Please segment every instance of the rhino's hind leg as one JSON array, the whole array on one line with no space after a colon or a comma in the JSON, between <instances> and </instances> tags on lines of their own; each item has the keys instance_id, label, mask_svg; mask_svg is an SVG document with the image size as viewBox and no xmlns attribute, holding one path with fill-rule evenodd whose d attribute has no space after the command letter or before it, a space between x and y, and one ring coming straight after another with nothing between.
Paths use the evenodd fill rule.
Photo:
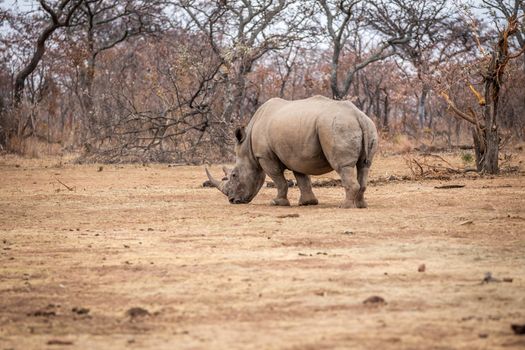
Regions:
<instances>
[{"instance_id":1,"label":"rhino's hind leg","mask_svg":"<svg viewBox=\"0 0 525 350\"><path fill-rule=\"evenodd\" d=\"M367 208L367 203L364 198L364 193L366 189L368 177L369 167L365 166L361 166L358 162L357 169L357 177L360 187L357 193L356 198L356 206L359 208Z\"/></svg>"},{"instance_id":2,"label":"rhino's hind leg","mask_svg":"<svg viewBox=\"0 0 525 350\"><path fill-rule=\"evenodd\" d=\"M260 163L264 171L273 181L278 191L277 197L271 200L270 203L271 205L284 206L290 206L290 202L287 198L288 188L288 183L284 175L284 171L279 165L272 161L260 159Z\"/></svg>"},{"instance_id":3,"label":"rhino's hind leg","mask_svg":"<svg viewBox=\"0 0 525 350\"><path fill-rule=\"evenodd\" d=\"M299 204L300 206L309 205L317 205L318 201L314 194L312 190L312 184L311 186L310 176L294 171L294 175L296 178L298 186L300 190L300 195Z\"/></svg>"},{"instance_id":4,"label":"rhino's hind leg","mask_svg":"<svg viewBox=\"0 0 525 350\"><path fill-rule=\"evenodd\" d=\"M337 171L341 178L342 184L345 190L346 197L344 201L340 205L341 208L355 208L357 205L356 201L358 193L359 193L360 187L356 180L355 173L355 166L346 166L341 168Z\"/></svg>"}]
</instances>

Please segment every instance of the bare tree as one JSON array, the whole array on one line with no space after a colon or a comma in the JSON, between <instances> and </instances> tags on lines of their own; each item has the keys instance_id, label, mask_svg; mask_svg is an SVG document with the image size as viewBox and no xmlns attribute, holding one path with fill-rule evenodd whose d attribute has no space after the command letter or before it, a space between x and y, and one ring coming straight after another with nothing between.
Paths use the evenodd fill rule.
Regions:
<instances>
[{"instance_id":1,"label":"bare tree","mask_svg":"<svg viewBox=\"0 0 525 350\"><path fill-rule=\"evenodd\" d=\"M73 20L78 13L78 9L84 0L61 0L57 5L53 6L49 4L44 0L39 0L39 4L48 17L47 23L40 33L35 44L35 48L30 60L17 74L14 80L14 102L15 106L19 105L21 101L27 77L33 72L44 55L46 47L46 42L55 31L60 28L70 26Z\"/></svg>"},{"instance_id":2,"label":"bare tree","mask_svg":"<svg viewBox=\"0 0 525 350\"><path fill-rule=\"evenodd\" d=\"M481 112L481 116L470 107L467 113L459 109L445 90L441 93L456 116L465 120L474 125L473 135L475 147L477 170L484 173L495 174L499 172L498 158L500 147L499 116L498 118L499 109L500 95L505 76L505 70L510 61L520 56L525 50L525 46L520 47L517 52L511 53L509 49L509 42L514 35L518 32L519 23L516 14L507 19L507 25L498 34L498 40L482 62L482 66L477 70L482 79L482 93L478 92L472 83L467 83L470 89L477 99Z\"/></svg>"},{"instance_id":3,"label":"bare tree","mask_svg":"<svg viewBox=\"0 0 525 350\"><path fill-rule=\"evenodd\" d=\"M356 0L331 1L329 0L316 0L317 4L322 10L323 15L326 20L326 30L330 39L332 48L331 69L331 75L330 82L333 99L341 99L348 95L351 86L357 73L372 63L385 59L391 56L395 53L395 46L408 42L410 40L413 28L418 24L413 23L406 27L403 31L400 36L392 36L379 41L375 48L365 57L361 55L363 42L362 37L363 35L362 30L369 28L369 23L374 20L367 19L366 7L371 5L374 1ZM340 77L340 66L342 55L349 45L357 56L352 66L346 70L343 80ZM368 31L367 36L373 36L373 33Z\"/></svg>"},{"instance_id":4,"label":"bare tree","mask_svg":"<svg viewBox=\"0 0 525 350\"><path fill-rule=\"evenodd\" d=\"M81 144L88 138L87 131L93 132L96 125L94 105L94 94L93 87L96 70L96 61L98 56L105 51L113 48L117 45L137 36L151 34L159 32L162 10L164 2L155 0L148 1L128 0L90 0L84 2L80 8L82 18L78 25L70 30L70 42L80 46L83 52L84 59L80 66L78 97L86 125L83 129Z\"/></svg>"},{"instance_id":5,"label":"bare tree","mask_svg":"<svg viewBox=\"0 0 525 350\"><path fill-rule=\"evenodd\" d=\"M226 82L226 93L223 114L223 118L226 124L237 122L244 117L245 112L243 103L246 96L247 77L258 60L270 51L283 49L302 36L308 35L302 24L309 18L308 14L313 10L304 5L291 0L235 1L219 1L212 3L190 0L185 0L178 3L181 8L186 12L194 26L205 35L212 48L223 64L221 71L222 77Z\"/></svg>"},{"instance_id":6,"label":"bare tree","mask_svg":"<svg viewBox=\"0 0 525 350\"><path fill-rule=\"evenodd\" d=\"M427 99L431 91L433 76L439 66L459 55L472 50L476 44L470 37L471 32L466 24L451 8L448 0L425 0L421 1L389 0L380 0L373 3L375 21L370 24L376 29L387 36L401 36L405 33L410 32L411 40L400 43L396 46L401 59L410 63L415 70L415 74L419 87L417 95L417 117L420 129L424 127L428 118L428 127L432 127L432 115L427 116Z\"/></svg>"}]
</instances>

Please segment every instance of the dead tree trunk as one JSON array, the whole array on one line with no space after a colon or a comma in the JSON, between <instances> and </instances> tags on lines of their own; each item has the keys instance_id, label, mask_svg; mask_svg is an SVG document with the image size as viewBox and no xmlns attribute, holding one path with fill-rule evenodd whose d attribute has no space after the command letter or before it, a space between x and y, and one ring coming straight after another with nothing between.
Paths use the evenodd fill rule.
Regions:
<instances>
[{"instance_id":1,"label":"dead tree trunk","mask_svg":"<svg viewBox=\"0 0 525 350\"><path fill-rule=\"evenodd\" d=\"M476 97L481 108L481 118L470 108L468 113L460 111L450 99L446 92L441 93L454 113L456 117L461 118L468 121L474 125L473 138L475 148L477 171L490 174L497 174L499 171L498 161L500 140L498 130L498 109L501 87L503 83L503 78L506 66L510 60L516 58L525 51L525 46L520 49L517 53L513 55L509 53L508 42L510 37L515 34L518 28L517 16L511 16L508 20L507 26L503 31L499 33L498 40L491 53L489 63L482 73L484 94L480 94L470 83L469 87Z\"/></svg>"}]
</instances>

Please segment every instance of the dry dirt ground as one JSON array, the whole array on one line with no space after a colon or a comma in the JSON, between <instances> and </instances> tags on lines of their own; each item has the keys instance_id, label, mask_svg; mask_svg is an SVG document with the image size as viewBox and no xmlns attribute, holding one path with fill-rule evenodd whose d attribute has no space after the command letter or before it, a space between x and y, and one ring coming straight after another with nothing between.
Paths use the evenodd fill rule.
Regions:
<instances>
[{"instance_id":1,"label":"dry dirt ground","mask_svg":"<svg viewBox=\"0 0 525 350\"><path fill-rule=\"evenodd\" d=\"M74 165L53 160L30 160L4 156L0 160L0 349L235 349L525 349L525 337L513 334L511 323L525 324L525 176L522 172L496 177L461 177L450 180L394 181L374 183L367 191L369 209L338 209L343 192L342 188L314 188L321 204L314 207L297 207L298 189L290 189L291 208L268 206L275 189L265 187L250 205L230 205L217 190L200 187L205 178L203 167L169 167L165 165ZM379 157L370 176L374 179L409 173L401 156ZM441 184L463 184L464 188L436 189ZM362 303L371 296L379 296L386 302ZM211 170L218 176L221 169L215 165ZM482 281L489 271L488 284ZM426 271L417 271L423 263Z\"/></svg>"}]
</instances>

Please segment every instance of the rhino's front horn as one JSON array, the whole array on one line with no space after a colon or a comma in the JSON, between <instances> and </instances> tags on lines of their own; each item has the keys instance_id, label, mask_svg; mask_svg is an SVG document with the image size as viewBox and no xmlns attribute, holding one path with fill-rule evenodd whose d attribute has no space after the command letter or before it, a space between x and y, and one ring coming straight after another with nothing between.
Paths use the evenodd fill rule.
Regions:
<instances>
[{"instance_id":1,"label":"rhino's front horn","mask_svg":"<svg viewBox=\"0 0 525 350\"><path fill-rule=\"evenodd\" d=\"M224 194L227 195L227 194L224 188L225 186L225 181L219 181L214 178L210 173L207 167L205 169L208 178L212 184L214 186L218 189Z\"/></svg>"}]
</instances>

